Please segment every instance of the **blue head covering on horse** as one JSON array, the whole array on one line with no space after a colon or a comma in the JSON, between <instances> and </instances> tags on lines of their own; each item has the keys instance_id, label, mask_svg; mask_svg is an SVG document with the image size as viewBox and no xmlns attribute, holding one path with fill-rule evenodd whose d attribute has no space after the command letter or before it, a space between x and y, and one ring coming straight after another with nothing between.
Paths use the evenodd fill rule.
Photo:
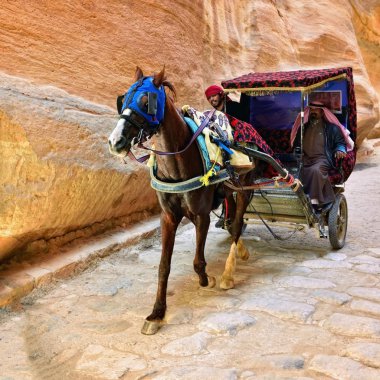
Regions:
<instances>
[{"instance_id":1,"label":"blue head covering on horse","mask_svg":"<svg viewBox=\"0 0 380 380\"><path fill-rule=\"evenodd\" d=\"M150 127L158 127L164 117L164 112L166 97L165 91L162 85L158 88L153 84L153 77L143 77L133 84L125 95L123 103L120 112L121 113L128 108L140 115L146 120Z\"/></svg>"}]
</instances>

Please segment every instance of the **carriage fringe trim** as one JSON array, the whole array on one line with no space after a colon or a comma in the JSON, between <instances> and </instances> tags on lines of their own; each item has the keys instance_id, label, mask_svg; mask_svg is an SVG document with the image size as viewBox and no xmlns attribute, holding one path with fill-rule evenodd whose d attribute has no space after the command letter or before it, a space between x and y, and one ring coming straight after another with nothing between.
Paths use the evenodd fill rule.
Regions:
<instances>
[{"instance_id":1,"label":"carriage fringe trim","mask_svg":"<svg viewBox=\"0 0 380 380\"><path fill-rule=\"evenodd\" d=\"M277 94L283 92L298 92L300 91L304 93L309 93L316 89L321 87L328 82L335 80L342 79L346 79L347 75L345 73L323 80L315 84L309 86L291 87L283 87L279 86L269 87L245 88L234 88L224 89L225 93L241 92L251 96L257 96Z\"/></svg>"}]
</instances>

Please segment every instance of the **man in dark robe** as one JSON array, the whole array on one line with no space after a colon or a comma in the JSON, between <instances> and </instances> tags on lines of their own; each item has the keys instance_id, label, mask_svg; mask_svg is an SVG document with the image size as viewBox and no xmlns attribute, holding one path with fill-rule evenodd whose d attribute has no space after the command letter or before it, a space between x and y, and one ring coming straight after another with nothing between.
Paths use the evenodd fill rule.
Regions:
<instances>
[{"instance_id":1,"label":"man in dark robe","mask_svg":"<svg viewBox=\"0 0 380 380\"><path fill-rule=\"evenodd\" d=\"M335 199L335 194L328 177L329 170L336 167L336 162L342 159L346 156L347 148L346 150L347 143L341 126L331 122L332 120L330 116L331 112L320 103L315 102L310 104L309 110L308 119L305 125L303 141L303 171L301 177L305 192L310 198L314 208L318 211L328 210Z\"/></svg>"}]
</instances>

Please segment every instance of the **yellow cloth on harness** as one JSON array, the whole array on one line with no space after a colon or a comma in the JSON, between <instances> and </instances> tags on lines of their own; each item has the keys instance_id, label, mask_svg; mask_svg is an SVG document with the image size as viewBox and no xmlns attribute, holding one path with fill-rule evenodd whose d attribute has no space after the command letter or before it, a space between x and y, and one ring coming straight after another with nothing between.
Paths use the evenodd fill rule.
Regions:
<instances>
[{"instance_id":1,"label":"yellow cloth on harness","mask_svg":"<svg viewBox=\"0 0 380 380\"><path fill-rule=\"evenodd\" d=\"M230 124L228 119L224 113L220 111L216 111L208 127L204 128L202 132L204 134L206 146L208 151L209 155L211 161L223 166L222 157L219 146L216 144L211 142L211 136L218 138L217 134L213 129L213 124L217 123L220 128L227 133L228 141L233 141L233 132ZM232 166L239 167L253 167L253 163L250 161L248 156L238 151L231 149L234 153L231 155L230 162ZM191 117L199 127L205 116L203 112L200 112L189 106L186 105L181 108L185 112Z\"/></svg>"}]
</instances>

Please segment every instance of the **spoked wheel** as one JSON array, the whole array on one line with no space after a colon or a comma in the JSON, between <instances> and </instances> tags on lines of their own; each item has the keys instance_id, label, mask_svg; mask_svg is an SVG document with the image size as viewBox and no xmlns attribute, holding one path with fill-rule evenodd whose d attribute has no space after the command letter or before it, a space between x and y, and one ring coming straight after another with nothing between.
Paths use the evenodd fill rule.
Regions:
<instances>
[{"instance_id":1,"label":"spoked wheel","mask_svg":"<svg viewBox=\"0 0 380 380\"><path fill-rule=\"evenodd\" d=\"M343 194L338 194L336 199L329 213L328 218L328 227L329 237L330 243L333 249L339 249L343 247L345 243L347 229L348 219L348 212L346 199Z\"/></svg>"}]
</instances>

